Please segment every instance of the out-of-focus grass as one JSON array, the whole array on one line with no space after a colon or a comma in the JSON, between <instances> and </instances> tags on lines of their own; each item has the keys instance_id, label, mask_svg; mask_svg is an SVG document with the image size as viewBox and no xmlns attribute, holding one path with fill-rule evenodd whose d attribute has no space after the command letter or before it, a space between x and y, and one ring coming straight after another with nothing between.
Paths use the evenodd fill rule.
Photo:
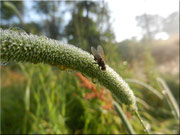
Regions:
<instances>
[{"instance_id":1,"label":"out-of-focus grass","mask_svg":"<svg viewBox=\"0 0 180 135\"><path fill-rule=\"evenodd\" d=\"M63 94L59 93L62 91L55 91L59 86L55 84L54 78L55 79L51 71L51 67L40 65L40 67L32 67L36 65L27 64L26 66L20 66L25 68L24 75L25 81L21 82L18 86L13 86L17 84L13 81L12 84L8 86L2 86L2 123L7 121L7 124L3 124L2 131L6 133L14 133L17 129L17 133L66 133L65 123L64 118L60 112L62 110L61 101L63 101L63 98L59 99ZM4 73L2 79L12 78ZM31 73L33 69L34 70L32 75L30 77L30 71ZM7 128L10 124L13 128ZM28 88L30 91L29 93L27 92ZM18 123L23 124L18 126ZM31 83L28 85L30 79ZM16 78L17 80L20 78ZM15 120L14 122L11 120Z\"/></svg>"},{"instance_id":2,"label":"out-of-focus grass","mask_svg":"<svg viewBox=\"0 0 180 135\"><path fill-rule=\"evenodd\" d=\"M105 103L97 98L86 100L85 95L91 91L80 86L80 82L74 74L74 72L61 71L54 67L46 65L40 64L36 65L32 64L25 64L18 67L23 73L18 70L10 70L7 66L1 68L2 72L2 82L5 82L14 76L17 79L12 79L8 84L2 83L1 89L2 100L1 98L2 106L2 133L109 133L107 134L116 133L126 133L126 132L120 120L115 111L111 109L109 110L104 109L103 107ZM176 129L178 128L171 128L170 123L171 124L176 125L176 123L171 119L171 115L164 117L164 121L167 125L160 128L155 127L161 125L162 120L159 121L147 112L154 113L154 108L149 111L144 108L141 104L138 104L140 108L140 112L146 122L150 125L151 129L157 132L172 133L171 129ZM143 133L143 130L140 125L136 117L127 110L124 105L123 109L129 120L137 133ZM27 89L28 83L28 79L30 79L30 83L29 87L30 93L28 95ZM170 128L163 131L162 129L166 128L166 126ZM162 110L161 113L157 114L156 116L162 115ZM169 116L169 120L165 119ZM29 99L29 104L27 102ZM163 108L158 108L160 110Z\"/></svg>"},{"instance_id":3,"label":"out-of-focus grass","mask_svg":"<svg viewBox=\"0 0 180 135\"><path fill-rule=\"evenodd\" d=\"M1 127L2 133L18 133L22 132L23 123L23 119L26 114L25 113L25 109L23 100L24 94L24 86L23 84L18 86L14 84L9 87L3 88L2 86L1 91Z\"/></svg>"},{"instance_id":4,"label":"out-of-focus grass","mask_svg":"<svg viewBox=\"0 0 180 135\"><path fill-rule=\"evenodd\" d=\"M113 110L107 111L102 107L103 103L97 99L88 100L90 101L85 100L85 93L88 91L84 88L80 88L79 84L79 80L75 77L74 72L61 71L56 68L41 64L37 65L31 64L25 64L20 66L24 74L20 73L16 71L10 72L13 74L15 73L23 76L24 80L17 83L19 78L14 79L17 81L12 81L7 85L2 84L2 126L2 133L68 133L113 133L126 132L123 128L119 130L120 120L113 120L118 118L118 117ZM2 82L6 81L11 78L11 74L9 74L10 69L7 66L2 68ZM30 93L27 92L28 82L30 78L30 83L29 87ZM6 73L5 70L9 70Z\"/></svg>"},{"instance_id":5,"label":"out-of-focus grass","mask_svg":"<svg viewBox=\"0 0 180 135\"><path fill-rule=\"evenodd\" d=\"M100 99L99 93L101 93L101 88L98 84L94 84L97 90L98 91L94 92L88 88L82 87L81 82L75 74L75 71L60 71L57 67L41 64L19 64L9 63L7 66L1 67L1 133L47 133L51 134L56 133L60 134L67 133L86 133L88 134L93 133L100 134L104 133L108 134L127 133L122 123L114 109L107 109L103 107L108 103ZM142 86L129 83L136 96L146 103L150 107L146 108L142 103L137 102L140 114L148 127L152 133L174 134L179 132L177 120L172 115L170 109L166 101L157 97L151 92ZM132 61L127 61L116 52L117 46L112 46L109 52L105 45L106 62L110 65L124 78L134 78L140 80L161 92L160 88L155 78L160 75L156 70L156 66L152 56L149 52L144 53L140 45L139 45L141 61L133 55ZM167 84L178 101L179 99L178 95L179 85L178 81L173 76L164 74L162 78L166 80ZM124 106L121 107L132 125L136 133L144 133L142 128L136 117ZM106 96L106 100L111 97ZM91 99L86 97L91 96Z\"/></svg>"}]
</instances>

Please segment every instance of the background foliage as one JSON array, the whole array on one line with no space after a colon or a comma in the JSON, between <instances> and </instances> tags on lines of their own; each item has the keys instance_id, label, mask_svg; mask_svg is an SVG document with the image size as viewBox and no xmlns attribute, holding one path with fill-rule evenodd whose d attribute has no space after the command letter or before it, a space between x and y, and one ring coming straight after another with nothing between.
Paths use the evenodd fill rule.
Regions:
<instances>
[{"instance_id":1,"label":"background foliage","mask_svg":"<svg viewBox=\"0 0 180 135\"><path fill-rule=\"evenodd\" d=\"M116 42L111 26L109 11L107 3L103 1L72 1L52 1L34 1L31 8L41 19L34 21L33 20L23 21L28 11L27 5L23 1L19 2L9 2L1 1L1 28L7 29L13 27L23 28L26 32L39 35L45 35L51 38L64 41L75 45L89 52L91 46L97 47L100 43L105 51L106 62L125 79L135 79L149 85L162 94L161 88L156 79L159 77L163 78L171 90L176 100L179 104L179 48L179 43L177 27L178 12L173 13L166 18L156 15L149 15L145 14L141 16L136 16L137 25L141 27L144 33L143 38L139 41L134 38L120 42ZM127 133L121 120L116 113L112 105L113 100L109 92L99 85L91 78L86 78L74 71L63 71L53 66L41 64L19 63L9 63L5 66L1 66L1 133L71 133L104 133L108 134L123 133ZM136 83L128 82L133 91L138 99L138 103L139 110L146 124L152 133L167 133L171 134L179 133L178 120L174 118L170 108L167 102L164 98L160 99L145 87ZM135 116L129 111L127 107L122 106L122 108L136 132L137 133L143 133L143 129ZM171 35L167 41L155 40L154 37L155 33L164 31ZM15 6L20 14L20 18L12 9L8 4ZM65 19L65 13L71 16L69 20Z\"/></svg>"}]
</instances>

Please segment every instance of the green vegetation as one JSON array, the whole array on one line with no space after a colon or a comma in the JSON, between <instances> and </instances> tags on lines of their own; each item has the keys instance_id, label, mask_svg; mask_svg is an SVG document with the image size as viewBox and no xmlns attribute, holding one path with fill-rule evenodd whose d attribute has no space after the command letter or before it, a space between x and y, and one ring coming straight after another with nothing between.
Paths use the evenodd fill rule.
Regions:
<instances>
[{"instance_id":1,"label":"green vegetation","mask_svg":"<svg viewBox=\"0 0 180 135\"><path fill-rule=\"evenodd\" d=\"M73 65L77 70L72 70L68 60L67 55L66 60L62 61L61 57L53 60L54 54L43 54L42 45L46 46L52 44L46 37L73 44L89 53L91 45L95 47L100 44L104 49L106 63L120 75L126 82L132 90L137 100L137 108L147 130L152 134L179 134L179 117L178 113L179 101L179 72L177 60L179 56L178 47L179 42L176 30L177 13L172 13L169 17L165 18L159 17L159 22L164 23L162 29L170 34L170 38L166 41L156 40L153 37L157 31L153 29L156 21L152 20L158 16L149 15L144 15L137 17L138 25L145 31L142 40L138 41L134 38L120 42L116 42L109 20L110 17L107 3L94 1L52 1L33 1L31 9L39 16L40 20L35 21L31 20L27 22L23 20L28 11L27 5L23 2L7 2L1 1L2 18L1 27L1 34L3 34L4 29L8 30L7 35L1 35L1 39L10 39L6 42L1 42L0 46L1 50L1 96L0 100L1 104L1 134L9 133L14 134L26 133L27 134L93 134L114 134L145 133L144 129L133 111L122 102L114 102L114 96L110 94L111 89L106 89L96 80L99 74L104 74L96 64L92 65L93 57L88 53L84 53L88 55L92 71L96 71L94 74L88 73L90 71L83 68L87 63L82 66L75 62ZM34 47L40 47L40 52L45 56L39 55L38 60L34 54L37 50L33 51L31 60L25 54L30 53L28 46L23 47L30 41ZM19 27L31 34L30 35L16 29L11 29L11 27ZM22 41L21 55L17 51L20 40ZM73 17L66 21L64 16L67 12ZM17 47L17 48L7 48L10 42ZM36 42L28 37L33 37L38 34ZM151 19L152 23L147 27L147 19ZM161 92L168 88L168 95ZM77 58L80 59L85 56L83 54ZM76 51L69 46L69 50ZM19 39L23 37L30 40ZM66 9L62 8L66 5ZM157 78L162 78L161 81ZM113 81L108 82L113 84ZM51 58L46 56L53 56ZM76 72L79 71L84 74ZM106 80L107 76L103 79ZM4 46L6 50L3 50Z\"/></svg>"}]
</instances>

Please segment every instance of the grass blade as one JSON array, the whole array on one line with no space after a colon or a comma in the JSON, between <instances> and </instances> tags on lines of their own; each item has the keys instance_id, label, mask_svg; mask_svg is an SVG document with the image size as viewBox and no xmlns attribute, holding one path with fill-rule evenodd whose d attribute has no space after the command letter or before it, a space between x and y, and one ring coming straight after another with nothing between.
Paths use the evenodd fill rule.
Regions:
<instances>
[{"instance_id":1,"label":"grass blade","mask_svg":"<svg viewBox=\"0 0 180 135\"><path fill-rule=\"evenodd\" d=\"M124 124L126 131L127 129L128 134L136 134L134 130L128 120L121 107L115 102L114 101L113 105L118 115L121 119L123 123L123 126Z\"/></svg>"},{"instance_id":2,"label":"grass blade","mask_svg":"<svg viewBox=\"0 0 180 135\"><path fill-rule=\"evenodd\" d=\"M171 92L171 91L165 82L162 78L157 78L157 80L159 83L162 89L162 91L165 96L165 97L169 104L173 112L173 113L178 120L179 118L179 108L177 103L172 93Z\"/></svg>"}]
</instances>

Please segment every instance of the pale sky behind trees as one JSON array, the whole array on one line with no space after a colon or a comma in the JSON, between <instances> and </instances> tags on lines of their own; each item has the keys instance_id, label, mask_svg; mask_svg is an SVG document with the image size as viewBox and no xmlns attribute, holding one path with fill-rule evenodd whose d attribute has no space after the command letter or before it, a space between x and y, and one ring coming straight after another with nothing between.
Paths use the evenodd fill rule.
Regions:
<instances>
[{"instance_id":1,"label":"pale sky behind trees","mask_svg":"<svg viewBox=\"0 0 180 135\"><path fill-rule=\"evenodd\" d=\"M142 35L140 27L137 27L137 22L135 18L137 16L141 15L145 13L154 15L157 14L163 17L167 17L172 13L176 11L179 11L179 1L177 0L105 0L108 2L110 11L111 11L111 20L114 32L115 32L116 39L117 41L121 41L128 38L137 37L137 39L140 39ZM165 39L167 39L167 34L164 33L157 35Z\"/></svg>"},{"instance_id":2,"label":"pale sky behind trees","mask_svg":"<svg viewBox=\"0 0 180 135\"><path fill-rule=\"evenodd\" d=\"M112 23L112 27L116 37L116 41L120 42L121 41L126 39L130 39L133 37L138 38L136 39L141 39L143 35L142 36L142 31L140 27L137 27L136 15L137 16L139 16L145 13L147 14L156 15L156 14L163 17L167 17L172 13L176 11L179 11L179 1L177 0L104 0L109 3L108 4L109 9L111 13L110 14L111 18L110 22ZM43 16L42 15L40 19L33 10L31 11L25 19L28 20L38 20L43 18ZM156 36L166 40L169 36L165 33L160 33ZM32 1L25 1L28 6L27 8L30 8L32 4ZM67 14L65 18L67 20L71 19L70 18L70 14Z\"/></svg>"}]
</instances>

